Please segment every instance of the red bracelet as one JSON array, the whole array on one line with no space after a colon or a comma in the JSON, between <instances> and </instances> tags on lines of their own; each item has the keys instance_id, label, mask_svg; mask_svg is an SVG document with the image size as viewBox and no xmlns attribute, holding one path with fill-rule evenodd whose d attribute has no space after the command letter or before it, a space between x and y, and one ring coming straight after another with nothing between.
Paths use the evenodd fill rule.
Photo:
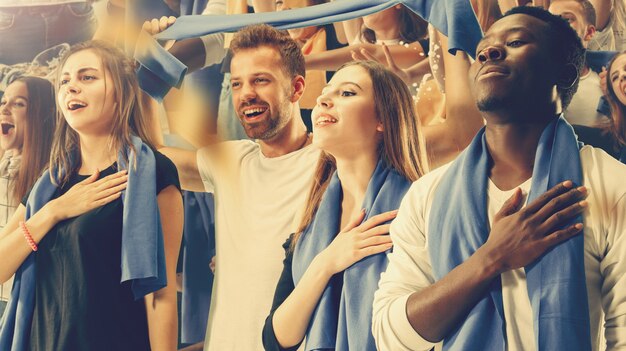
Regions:
<instances>
[{"instance_id":1,"label":"red bracelet","mask_svg":"<svg viewBox=\"0 0 626 351\"><path fill-rule=\"evenodd\" d=\"M38 249L38 247L28 229L25 223L26 222L19 222L19 224L22 230L24 236L29 245L32 249L35 253Z\"/></svg>"}]
</instances>

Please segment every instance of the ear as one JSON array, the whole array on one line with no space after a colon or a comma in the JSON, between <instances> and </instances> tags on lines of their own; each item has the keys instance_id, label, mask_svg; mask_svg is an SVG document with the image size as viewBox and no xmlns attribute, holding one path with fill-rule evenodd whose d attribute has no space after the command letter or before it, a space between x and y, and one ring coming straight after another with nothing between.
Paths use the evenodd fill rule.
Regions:
<instances>
[{"instance_id":1,"label":"ear","mask_svg":"<svg viewBox=\"0 0 626 351\"><path fill-rule=\"evenodd\" d=\"M383 132L384 130L384 128L382 122L378 122L376 128L377 131L379 132Z\"/></svg>"},{"instance_id":2,"label":"ear","mask_svg":"<svg viewBox=\"0 0 626 351\"><path fill-rule=\"evenodd\" d=\"M579 77L579 73L575 65L571 63L569 63L562 69L561 73L558 78L557 83L557 87L562 89L566 89L571 87L578 81Z\"/></svg>"},{"instance_id":3,"label":"ear","mask_svg":"<svg viewBox=\"0 0 626 351\"><path fill-rule=\"evenodd\" d=\"M305 88L305 80L303 76L299 75L298 75L292 79L292 85L293 93L290 100L295 103L296 102L301 98L304 92Z\"/></svg>"},{"instance_id":4,"label":"ear","mask_svg":"<svg viewBox=\"0 0 626 351\"><path fill-rule=\"evenodd\" d=\"M596 31L596 29L594 25L588 25L585 31L583 38L583 42L587 42L591 40L591 38L595 35Z\"/></svg>"}]
</instances>

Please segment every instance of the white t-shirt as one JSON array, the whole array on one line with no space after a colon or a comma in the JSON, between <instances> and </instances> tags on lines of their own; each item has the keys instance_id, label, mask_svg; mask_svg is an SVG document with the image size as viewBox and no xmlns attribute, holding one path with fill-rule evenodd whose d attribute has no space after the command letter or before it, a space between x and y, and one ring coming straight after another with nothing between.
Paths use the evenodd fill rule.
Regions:
<instances>
[{"instance_id":1,"label":"white t-shirt","mask_svg":"<svg viewBox=\"0 0 626 351\"><path fill-rule=\"evenodd\" d=\"M564 113L565 119L571 124L581 125L591 127L597 126L598 124L609 121L607 117L596 111L602 94L600 86L600 80L599 75L590 69L587 75L581 77L577 91Z\"/></svg>"},{"instance_id":2,"label":"white t-shirt","mask_svg":"<svg viewBox=\"0 0 626 351\"><path fill-rule=\"evenodd\" d=\"M312 181L312 176L319 157L319 150L310 145L281 157L269 158L263 155L258 144L247 140L221 142L218 150L205 148L198 151L198 166L206 191L215 193L216 221L216 272L204 350L244 350L249 351L262 350L261 333L265 319L269 313L276 285L281 272L284 253L282 245L293 230L292 225L295 214L303 204Z\"/></svg>"},{"instance_id":3,"label":"white t-shirt","mask_svg":"<svg viewBox=\"0 0 626 351\"><path fill-rule=\"evenodd\" d=\"M585 256L585 267L590 314L592 350L604 350L599 344L602 331L606 337L609 350L626 347L626 256L626 184L622 181L626 172L626 167L601 150L586 146L580 150L584 185L589 188L588 207L584 214ZM395 248L389 256L390 262L386 272L382 274L374 300L373 325L373 334L380 350L428 350L434 345L424 339L411 327L406 314L406 305L409 295L435 283L428 250L428 221L435 191L449 164L426 175L413 184L402 202L398 216L391 226L391 235ZM524 270L520 269L502 274L503 298L507 328L508 351L535 350L532 316L527 290ZM502 192L491 183L487 190L489 222L512 192ZM522 185L526 193L531 185L528 181Z\"/></svg>"}]
</instances>

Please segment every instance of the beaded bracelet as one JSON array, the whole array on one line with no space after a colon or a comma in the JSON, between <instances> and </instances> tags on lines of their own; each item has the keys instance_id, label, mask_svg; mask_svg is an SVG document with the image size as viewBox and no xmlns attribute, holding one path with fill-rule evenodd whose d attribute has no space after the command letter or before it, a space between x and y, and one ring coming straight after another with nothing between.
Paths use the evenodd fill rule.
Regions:
<instances>
[{"instance_id":1,"label":"beaded bracelet","mask_svg":"<svg viewBox=\"0 0 626 351\"><path fill-rule=\"evenodd\" d=\"M25 223L26 222L19 222L19 224L22 230L24 236L27 242L32 249L33 251L37 251L38 247L28 229Z\"/></svg>"}]
</instances>

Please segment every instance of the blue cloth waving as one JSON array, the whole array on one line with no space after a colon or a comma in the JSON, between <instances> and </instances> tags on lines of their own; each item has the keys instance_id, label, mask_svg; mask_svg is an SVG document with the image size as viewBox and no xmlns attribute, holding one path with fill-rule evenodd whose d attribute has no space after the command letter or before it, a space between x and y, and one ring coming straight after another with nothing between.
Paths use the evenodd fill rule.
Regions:
<instances>
[{"instance_id":1,"label":"blue cloth waving","mask_svg":"<svg viewBox=\"0 0 626 351\"><path fill-rule=\"evenodd\" d=\"M377 289L380 275L387 267L388 261L386 252L363 258L340 274L336 274L330 281L323 293L317 307L312 316L306 336L306 350L376 350L371 330L374 293ZM315 217L310 225L305 229L296 245L293 256L293 277L296 284L301 278L313 259L333 241L340 228L342 189L336 171L331 179ZM410 187L411 182L386 165L385 161L380 159L370 180L363 203L366 213L366 219L378 214L398 209L402 199Z\"/></svg>"},{"instance_id":2,"label":"blue cloth waving","mask_svg":"<svg viewBox=\"0 0 626 351\"><path fill-rule=\"evenodd\" d=\"M489 156L483 128L469 146L448 169L436 191L430 217L429 251L435 278L438 280L467 259L486 242L489 232L487 212L487 177L489 170ZM591 350L589 313L584 264L584 235L580 234L554 247L533 263L525 267L529 296L532 308L537 351L562 350ZM546 127L540 139L535 158L529 201L533 200L552 187L566 180L571 180L578 185L582 184L582 172L578 143L572 127L560 116ZM500 278L493 281L487 294L478 302L465 319L444 340L444 350L506 350L506 335ZM579 216L566 225L582 222Z\"/></svg>"},{"instance_id":3,"label":"blue cloth waving","mask_svg":"<svg viewBox=\"0 0 626 351\"><path fill-rule=\"evenodd\" d=\"M180 16L174 25L156 36L156 40L182 39L191 38L219 32L232 32L249 25L260 23L266 23L281 29L288 29L322 25L356 18L381 11L398 4L402 4L432 24L448 38L450 52L461 50L473 55L477 44L483 35L469 0L339 0L329 3L285 11L254 14L211 16ZM158 44L153 41L138 50L134 56L141 65L137 73L142 88L156 99L161 99L171 87L179 87L187 68Z\"/></svg>"}]
</instances>

